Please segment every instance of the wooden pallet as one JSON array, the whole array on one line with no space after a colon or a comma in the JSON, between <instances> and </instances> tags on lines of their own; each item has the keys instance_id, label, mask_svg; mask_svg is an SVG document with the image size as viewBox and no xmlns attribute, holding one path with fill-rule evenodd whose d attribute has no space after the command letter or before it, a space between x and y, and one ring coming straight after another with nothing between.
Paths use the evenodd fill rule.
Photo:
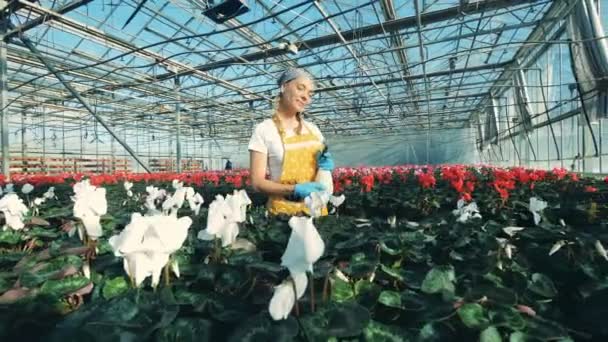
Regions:
<instances>
[{"instance_id":1,"label":"wooden pallet","mask_svg":"<svg viewBox=\"0 0 608 342\"><path fill-rule=\"evenodd\" d=\"M176 163L174 159L160 158L151 158L148 163L148 165L152 172L176 172ZM203 162L199 160L194 160L186 159L181 161L181 172L198 172L203 171Z\"/></svg>"},{"instance_id":2,"label":"wooden pallet","mask_svg":"<svg viewBox=\"0 0 608 342\"><path fill-rule=\"evenodd\" d=\"M74 173L104 173L127 172L131 170L129 159L93 158L80 158L44 157L10 157L10 173L41 174L54 174L67 172Z\"/></svg>"}]
</instances>

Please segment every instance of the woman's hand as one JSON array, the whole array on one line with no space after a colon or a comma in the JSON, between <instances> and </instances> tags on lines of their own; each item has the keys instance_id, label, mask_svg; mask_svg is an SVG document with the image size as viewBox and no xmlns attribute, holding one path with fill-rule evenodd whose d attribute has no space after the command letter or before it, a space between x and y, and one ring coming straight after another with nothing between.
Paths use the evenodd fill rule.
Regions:
<instances>
[{"instance_id":1,"label":"woman's hand","mask_svg":"<svg viewBox=\"0 0 608 342\"><path fill-rule=\"evenodd\" d=\"M307 183L302 183L296 184L294 190L294 194L297 198L301 199L305 198L314 192L319 192L324 191L326 190L325 186L320 183L316 182L305 182Z\"/></svg>"},{"instance_id":2,"label":"woman's hand","mask_svg":"<svg viewBox=\"0 0 608 342\"><path fill-rule=\"evenodd\" d=\"M317 165L319 169L324 170L331 171L334 169L335 165L330 152L319 152L317 155Z\"/></svg>"}]
</instances>

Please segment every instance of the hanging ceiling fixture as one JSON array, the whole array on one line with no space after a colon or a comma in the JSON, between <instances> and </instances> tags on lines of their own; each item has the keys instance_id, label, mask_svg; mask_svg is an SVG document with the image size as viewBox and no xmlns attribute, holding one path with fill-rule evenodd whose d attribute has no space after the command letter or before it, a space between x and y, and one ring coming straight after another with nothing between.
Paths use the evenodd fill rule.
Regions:
<instances>
[{"instance_id":1,"label":"hanging ceiling fixture","mask_svg":"<svg viewBox=\"0 0 608 342\"><path fill-rule=\"evenodd\" d=\"M231 19L232 19L249 11L249 7L245 4L244 0L226 0L214 6L214 0L208 0L208 10L203 11L203 15L209 18L216 23L220 24Z\"/></svg>"}]
</instances>

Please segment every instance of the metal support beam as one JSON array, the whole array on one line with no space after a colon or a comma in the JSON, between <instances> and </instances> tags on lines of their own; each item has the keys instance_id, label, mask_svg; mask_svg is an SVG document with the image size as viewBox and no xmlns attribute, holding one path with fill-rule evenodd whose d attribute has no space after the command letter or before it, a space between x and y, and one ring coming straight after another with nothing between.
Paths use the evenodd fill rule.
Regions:
<instances>
[{"instance_id":1,"label":"metal support beam","mask_svg":"<svg viewBox=\"0 0 608 342\"><path fill-rule=\"evenodd\" d=\"M400 34L396 32L391 32L389 42L394 50L392 53L397 57L401 66L401 71L403 76L407 76L410 75L409 62L406 52L406 45ZM393 0L381 0L380 4L382 9L383 15L386 21L395 20L397 17L393 2ZM404 80L411 95L417 97L414 85L411 80L406 81ZM414 111L419 111L419 107L416 102L414 105Z\"/></svg>"},{"instance_id":2,"label":"metal support beam","mask_svg":"<svg viewBox=\"0 0 608 342\"><path fill-rule=\"evenodd\" d=\"M319 3L319 1L315 0L314 4L317 9L339 38L344 47L350 54L357 63L359 69L363 72L380 95L382 97L387 100L388 99L374 81L371 77L356 53L350 45L348 45L346 39L342 35L338 27L334 24L332 20Z\"/></svg>"},{"instance_id":3,"label":"metal support beam","mask_svg":"<svg viewBox=\"0 0 608 342\"><path fill-rule=\"evenodd\" d=\"M419 43L419 52L422 66L424 86L426 97L427 124L426 145L426 163L429 164L430 158L430 136L431 124L430 117L431 119L430 107L429 80L426 69L426 60L428 56L426 56L424 48L423 37L421 32L422 28L422 10L419 5L418 0L414 0L414 4L418 27L417 32Z\"/></svg>"},{"instance_id":4,"label":"metal support beam","mask_svg":"<svg viewBox=\"0 0 608 342\"><path fill-rule=\"evenodd\" d=\"M30 51L37 56L39 60L43 63L50 72L53 73L56 77L66 88L109 133L118 142L122 145L125 149L142 167L146 172L151 173L150 169L128 145L128 144L117 135L114 132L108 124L92 109L87 101L65 80L63 76L57 72L53 66L48 63L28 38L21 36L20 38ZM4 140L4 134L3 136L3 142Z\"/></svg>"},{"instance_id":5,"label":"metal support beam","mask_svg":"<svg viewBox=\"0 0 608 342\"><path fill-rule=\"evenodd\" d=\"M404 29L417 27L418 23L416 15L367 26L351 30L319 37L296 43L299 47L299 51L303 51L329 45L338 44L344 41L351 41L357 39L361 39L387 33L400 31ZM467 3L463 6L456 6L431 12L423 13L420 18L421 25L427 25L460 17L464 13L471 15L485 11L489 11L508 7L512 7L528 3L540 2L542 0L482 0L472 3ZM278 47L262 51L238 56L194 67L190 70L182 70L179 75L185 75L193 73L196 71L207 71L242 63L243 59L252 62L287 54L289 52L284 49ZM172 77L173 73L167 73L156 76L158 80L164 80Z\"/></svg>"},{"instance_id":6,"label":"metal support beam","mask_svg":"<svg viewBox=\"0 0 608 342\"><path fill-rule=\"evenodd\" d=\"M556 0L551 5L544 15L541 22L530 32L525 42L546 40L547 33L552 32L556 25L562 25L552 35L548 40L553 40L558 38L565 29L565 24L562 19L566 17L572 9L576 1L571 1ZM548 43L540 46L537 44L529 44L523 43L512 59L513 63L512 67L506 67L496 80L490 90L495 97L499 97L510 88L505 86L511 84L514 72L517 72L518 67L528 68L529 60L534 60L548 48L553 45ZM478 108L482 108L488 105L491 96L489 96L478 104ZM521 61L522 65L517 67L516 61Z\"/></svg>"},{"instance_id":7,"label":"metal support beam","mask_svg":"<svg viewBox=\"0 0 608 342\"><path fill-rule=\"evenodd\" d=\"M6 41L14 36L18 34L22 34L27 31L47 21L52 19L52 16L45 14L37 17L29 21L24 24L14 28L2 35L2 39ZM79 0L65 5L54 11L57 13L62 15L89 3L94 0Z\"/></svg>"},{"instance_id":8,"label":"metal support beam","mask_svg":"<svg viewBox=\"0 0 608 342\"><path fill-rule=\"evenodd\" d=\"M411 80L428 78L460 73L504 68L511 65L513 61L509 60L509 61L492 64L485 64L472 67L434 72L420 74L400 77L376 80L374 84L381 84L399 82L406 80ZM324 92L342 89L346 89L354 87L369 86L374 85L370 82L362 82L355 85L341 85L337 86L320 88L315 90L315 93L319 93Z\"/></svg>"},{"instance_id":9,"label":"metal support beam","mask_svg":"<svg viewBox=\"0 0 608 342\"><path fill-rule=\"evenodd\" d=\"M9 140L9 135L8 118L9 112L7 107L8 105L8 94L7 90L8 86L7 73L7 43L0 39L0 101L1 119L0 117L1 125L2 163L2 173L8 180L10 176ZM5 13L0 13L0 33L6 32L8 21L8 15Z\"/></svg>"},{"instance_id":10,"label":"metal support beam","mask_svg":"<svg viewBox=\"0 0 608 342\"><path fill-rule=\"evenodd\" d=\"M138 47L118 37L91 28L86 25L51 10L25 0L16 0L21 4L29 8L34 12L40 15L47 15L53 18L53 21L59 24L68 32L74 31L84 34L85 37L101 42L111 47L125 51L129 51L136 55L158 63L170 69L174 69L178 70L180 75L193 74L198 78L216 83L218 85L247 97L247 96L258 97L259 95L253 93L248 90L207 73L202 72L180 62L170 59L149 49ZM166 79L172 78L175 74L171 71ZM265 100L271 101L270 97Z\"/></svg>"},{"instance_id":11,"label":"metal support beam","mask_svg":"<svg viewBox=\"0 0 608 342\"><path fill-rule=\"evenodd\" d=\"M175 87L176 101L175 105L176 117L176 170L178 173L181 172L181 118L180 105L181 107L180 100L180 81L179 76L175 76Z\"/></svg>"}]
</instances>

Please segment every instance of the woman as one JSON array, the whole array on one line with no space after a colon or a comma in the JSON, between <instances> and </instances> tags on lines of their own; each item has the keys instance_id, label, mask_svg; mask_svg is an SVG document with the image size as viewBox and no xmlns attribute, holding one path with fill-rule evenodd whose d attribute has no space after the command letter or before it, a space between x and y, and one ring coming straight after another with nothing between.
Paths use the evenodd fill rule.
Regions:
<instances>
[{"instance_id":1,"label":"woman","mask_svg":"<svg viewBox=\"0 0 608 342\"><path fill-rule=\"evenodd\" d=\"M248 147L250 154L250 167L252 186L258 191L265 193L269 196L268 207L270 213L274 214L299 215L309 213L303 200L313 192L321 191L325 189L323 185L314 181L318 169L333 170L334 164L329 153L322 153L324 138L317 126L303 119L302 113L307 105L311 102L314 89L314 83L312 77L302 69L290 69L283 73L278 80L279 94L276 98L274 112L272 118L259 123L255 128ZM267 169L269 169L270 179L266 179Z\"/></svg>"}]
</instances>

